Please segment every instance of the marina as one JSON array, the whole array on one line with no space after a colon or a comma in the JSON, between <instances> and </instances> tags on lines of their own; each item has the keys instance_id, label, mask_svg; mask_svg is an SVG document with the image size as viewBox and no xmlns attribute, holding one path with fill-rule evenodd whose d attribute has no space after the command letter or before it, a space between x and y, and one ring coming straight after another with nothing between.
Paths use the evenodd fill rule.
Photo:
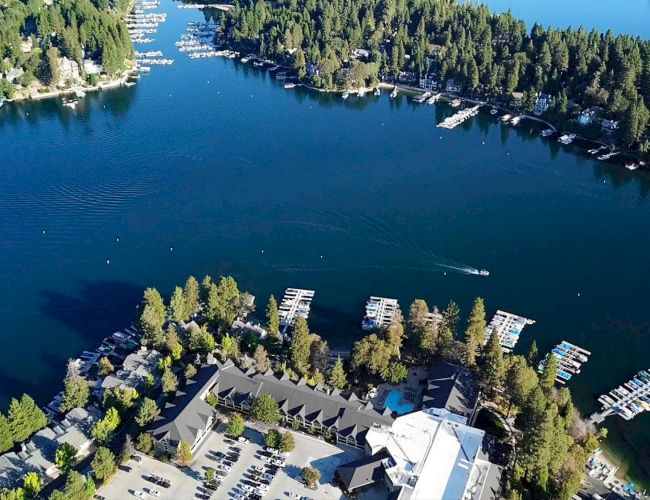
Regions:
<instances>
[{"instance_id":1,"label":"marina","mask_svg":"<svg viewBox=\"0 0 650 500\"><path fill-rule=\"evenodd\" d=\"M557 362L557 372L555 380L559 383L564 384L570 380L575 375L580 373L581 366L588 361L591 352L573 344L563 340L562 342L552 349L551 353L547 354L543 360L538 365L538 372L542 373L550 355L554 356Z\"/></svg>"},{"instance_id":2,"label":"marina","mask_svg":"<svg viewBox=\"0 0 650 500\"><path fill-rule=\"evenodd\" d=\"M289 328L293 326L296 319L301 317L307 320L309 316L311 307L311 303L314 297L315 291L311 290L292 288L287 288L278 309L279 310L280 322L283 334L287 332Z\"/></svg>"},{"instance_id":3,"label":"marina","mask_svg":"<svg viewBox=\"0 0 650 500\"><path fill-rule=\"evenodd\" d=\"M498 336L500 344L504 352L509 353L513 350L516 345L525 326L535 324L534 320L530 319L500 310L498 310L487 327L485 333L485 343L495 332Z\"/></svg>"},{"instance_id":4,"label":"marina","mask_svg":"<svg viewBox=\"0 0 650 500\"><path fill-rule=\"evenodd\" d=\"M401 314L399 305L397 299L371 296L367 302L365 308L365 315L362 324L363 331L369 331L386 327L390 325L393 320L397 315Z\"/></svg>"},{"instance_id":5,"label":"marina","mask_svg":"<svg viewBox=\"0 0 650 500\"><path fill-rule=\"evenodd\" d=\"M480 105L477 105L470 108L464 109L445 119L436 126L442 128L451 129L456 127L462 123L470 118L475 116L479 113Z\"/></svg>"},{"instance_id":6,"label":"marina","mask_svg":"<svg viewBox=\"0 0 650 500\"><path fill-rule=\"evenodd\" d=\"M136 2L132 10L128 15L126 19L126 24L131 42L135 45L154 43L154 38L147 36L155 34L160 24L165 22L167 18L167 13L151 12L146 12L159 8L160 2L156 1L149 1L145 0ZM159 50L154 51L135 51L136 69L139 70L145 65L150 68L152 66L164 66L173 64L173 60L163 58L163 52ZM124 85L128 87L133 86L133 81Z\"/></svg>"},{"instance_id":7,"label":"marina","mask_svg":"<svg viewBox=\"0 0 650 500\"><path fill-rule=\"evenodd\" d=\"M590 420L597 424L602 423L606 417L616 414L626 420L630 420L639 414L645 411L650 411L650 369L646 370L641 370L631 379L622 385L612 390L607 394L601 395L598 399L602 406L602 411L591 415Z\"/></svg>"}]
</instances>

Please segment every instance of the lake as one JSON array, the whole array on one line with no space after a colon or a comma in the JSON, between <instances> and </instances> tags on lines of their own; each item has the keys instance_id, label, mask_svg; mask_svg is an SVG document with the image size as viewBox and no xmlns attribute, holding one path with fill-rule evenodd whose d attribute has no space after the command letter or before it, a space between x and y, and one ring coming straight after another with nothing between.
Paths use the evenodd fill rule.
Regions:
<instances>
[{"instance_id":1,"label":"lake","mask_svg":"<svg viewBox=\"0 0 650 500\"><path fill-rule=\"evenodd\" d=\"M167 0L160 9L170 15L148 50L160 49L176 61L172 67L156 68L135 86L87 96L74 112L57 100L4 106L0 111L0 146L4 158L0 188L0 280L3 349L0 353L0 396L5 407L9 398L27 391L43 402L60 388L67 360L131 321L144 286L156 286L166 295L190 274L233 274L242 288L256 295L260 316L271 293L279 297L287 286L316 289L310 325L335 347L346 348L359 336L364 303L370 294L399 298L404 311L415 297L443 307L451 298L459 303L465 318L474 297L484 296L489 316L499 308L537 320L525 330L518 349L525 352L534 337L543 352L564 338L592 351L594 355L570 385L583 412L596 410L595 397L625 381L639 369L648 368L650 341L646 302L649 268L650 176L594 162L578 150L541 140L528 122L517 128L502 126L491 115L482 115L452 131L434 127L449 111L446 106L415 106L404 96L342 99L298 89L287 91L266 72L228 59L189 60L174 47L188 21L199 19L198 11L178 10ZM625 460L635 474L649 473L650 417L646 413L629 422L608 418L612 447L626 450ZM488 268L490 278L465 275L442 266Z\"/></svg>"}]
</instances>

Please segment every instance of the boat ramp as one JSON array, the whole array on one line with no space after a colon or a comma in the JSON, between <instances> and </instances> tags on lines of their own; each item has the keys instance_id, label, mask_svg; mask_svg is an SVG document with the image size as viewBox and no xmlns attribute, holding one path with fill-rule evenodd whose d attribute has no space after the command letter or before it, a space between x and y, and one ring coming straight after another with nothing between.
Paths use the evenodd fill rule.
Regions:
<instances>
[{"instance_id":1,"label":"boat ramp","mask_svg":"<svg viewBox=\"0 0 650 500\"><path fill-rule=\"evenodd\" d=\"M464 109L445 119L437 125L437 127L450 129L454 128L462 123L468 119L477 115L481 106L477 105L470 108Z\"/></svg>"},{"instance_id":2,"label":"boat ramp","mask_svg":"<svg viewBox=\"0 0 650 500\"><path fill-rule=\"evenodd\" d=\"M598 399L602 406L602 411L595 413L590 416L590 420L597 424L602 423L607 416L617 414L626 420L630 420L643 411L650 411L650 369L639 371L636 376L617 388L612 390L607 394L601 395Z\"/></svg>"},{"instance_id":3,"label":"boat ramp","mask_svg":"<svg viewBox=\"0 0 650 500\"><path fill-rule=\"evenodd\" d=\"M310 313L311 303L314 297L315 291L295 288L287 288L279 307L280 322L282 329L282 333L286 333L289 328L292 327L296 319L300 317L307 319Z\"/></svg>"},{"instance_id":4,"label":"boat ramp","mask_svg":"<svg viewBox=\"0 0 650 500\"><path fill-rule=\"evenodd\" d=\"M546 363L550 355L554 356L557 362L558 369L555 380L559 383L564 384L570 380L575 374L579 374L581 366L588 361L591 352L564 340L554 348L538 365L538 372L543 372Z\"/></svg>"},{"instance_id":5,"label":"boat ramp","mask_svg":"<svg viewBox=\"0 0 650 500\"><path fill-rule=\"evenodd\" d=\"M362 322L362 330L369 331L389 326L397 314L401 314L399 305L397 299L371 296L366 304L365 311L365 316Z\"/></svg>"},{"instance_id":6,"label":"boat ramp","mask_svg":"<svg viewBox=\"0 0 650 500\"><path fill-rule=\"evenodd\" d=\"M509 353L513 350L520 337L520 335L526 325L531 325L535 323L534 320L526 318L510 313L504 311L498 310L487 327L485 334L485 343L495 332L499 337L499 342L504 352Z\"/></svg>"}]
</instances>

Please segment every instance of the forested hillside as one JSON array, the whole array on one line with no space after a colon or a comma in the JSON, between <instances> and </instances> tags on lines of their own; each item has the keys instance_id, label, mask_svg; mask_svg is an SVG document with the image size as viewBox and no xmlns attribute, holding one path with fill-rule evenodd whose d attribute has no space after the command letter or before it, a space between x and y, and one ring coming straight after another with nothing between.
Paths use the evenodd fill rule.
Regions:
<instances>
[{"instance_id":1,"label":"forested hillside","mask_svg":"<svg viewBox=\"0 0 650 500\"><path fill-rule=\"evenodd\" d=\"M455 77L466 94L490 97L505 96L516 90L524 92L523 106L530 108L534 103L536 93L542 91L554 95L553 112L566 115L570 99L584 107L600 105L610 117L622 120L622 138L629 144L649 146L644 136L650 117L646 104L650 99L650 43L635 37L577 29L557 30L535 25L530 29L510 14L493 14L483 5L460 4L452 0L282 0L271 2L264 0L237 0L235 9L225 15L219 36L233 46L277 59L289 59L301 77L309 77L315 85L328 88L367 84L379 76L394 77L399 71L434 72L440 83ZM360 61L353 59L353 49L368 49L369 57Z\"/></svg>"},{"instance_id":2,"label":"forested hillside","mask_svg":"<svg viewBox=\"0 0 650 500\"><path fill-rule=\"evenodd\" d=\"M25 71L10 84L6 78L0 79L0 95L11 96L17 84L27 86L36 79L46 84L56 84L59 74L59 58L65 57L76 62L81 67L83 58L90 58L103 65L104 71L109 75L118 73L125 68L125 62L132 56L132 48L124 20L124 15L129 8L129 0L63 0L51 2L40 0L9 0L0 4L0 73L6 75L13 70Z\"/></svg>"}]
</instances>

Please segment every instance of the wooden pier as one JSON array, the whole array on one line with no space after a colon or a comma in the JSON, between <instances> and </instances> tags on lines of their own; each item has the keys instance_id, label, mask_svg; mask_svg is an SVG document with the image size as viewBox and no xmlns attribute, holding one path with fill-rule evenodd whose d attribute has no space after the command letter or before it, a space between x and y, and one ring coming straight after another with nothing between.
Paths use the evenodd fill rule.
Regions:
<instances>
[{"instance_id":1,"label":"wooden pier","mask_svg":"<svg viewBox=\"0 0 650 500\"><path fill-rule=\"evenodd\" d=\"M549 355L555 356L558 365L557 374L555 380L559 383L564 384L570 380L575 375L580 373L581 366L588 361L591 352L564 340L554 348L538 365L538 370L540 373L543 371Z\"/></svg>"},{"instance_id":2,"label":"wooden pier","mask_svg":"<svg viewBox=\"0 0 650 500\"><path fill-rule=\"evenodd\" d=\"M612 390L607 394L601 395L598 399L602 406L602 411L595 413L590 416L590 420L597 424L603 422L606 417L613 414L617 414L626 420L630 420L643 411L650 411L650 369L639 371L636 376L617 388Z\"/></svg>"},{"instance_id":3,"label":"wooden pier","mask_svg":"<svg viewBox=\"0 0 650 500\"><path fill-rule=\"evenodd\" d=\"M301 317L307 320L310 313L311 303L314 297L315 291L295 288L287 288L280 304L279 309L280 323L282 327L282 332L285 333L294 323L297 317Z\"/></svg>"},{"instance_id":4,"label":"wooden pier","mask_svg":"<svg viewBox=\"0 0 650 500\"><path fill-rule=\"evenodd\" d=\"M534 320L515 315L504 311L498 310L486 329L485 336L486 343L495 331L498 336L500 345L505 353L511 353L519 339L521 333L526 325L531 325L535 323Z\"/></svg>"},{"instance_id":5,"label":"wooden pier","mask_svg":"<svg viewBox=\"0 0 650 500\"><path fill-rule=\"evenodd\" d=\"M450 129L454 128L462 123L468 119L477 115L479 111L480 107L479 105L473 107L464 109L445 119L437 125L437 127Z\"/></svg>"},{"instance_id":6,"label":"wooden pier","mask_svg":"<svg viewBox=\"0 0 650 500\"><path fill-rule=\"evenodd\" d=\"M397 299L378 297L371 296L367 303L365 309L366 313L362 323L362 330L369 331L389 326L396 315L400 313L400 309Z\"/></svg>"}]
</instances>

